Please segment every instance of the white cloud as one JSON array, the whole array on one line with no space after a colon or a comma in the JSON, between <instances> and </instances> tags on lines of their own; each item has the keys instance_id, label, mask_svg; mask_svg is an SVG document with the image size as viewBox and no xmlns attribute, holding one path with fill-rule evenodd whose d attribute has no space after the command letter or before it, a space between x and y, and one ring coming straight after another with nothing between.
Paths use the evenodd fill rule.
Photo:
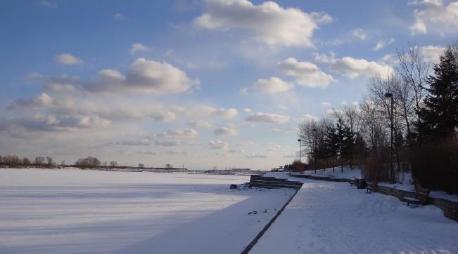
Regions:
<instances>
[{"instance_id":1,"label":"white cloud","mask_svg":"<svg viewBox=\"0 0 458 254\"><path fill-rule=\"evenodd\" d=\"M350 78L355 78L361 76L377 76L384 79L388 77L393 74L394 70L391 66L386 64L373 61L369 61L365 59L360 59L349 57L337 58L332 54L328 55L324 54L315 54L315 60L324 63L329 64L332 71L338 74L344 75Z\"/></svg>"},{"instance_id":2,"label":"white cloud","mask_svg":"<svg viewBox=\"0 0 458 254\"><path fill-rule=\"evenodd\" d=\"M290 118L291 117L282 115L269 113L257 112L258 113L254 113L246 117L245 120L251 122L260 122L278 124L283 124L289 121Z\"/></svg>"},{"instance_id":3,"label":"white cloud","mask_svg":"<svg viewBox=\"0 0 458 254\"><path fill-rule=\"evenodd\" d=\"M286 82L277 77L272 77L268 79L259 79L255 82L254 87L255 89L264 93L270 94L274 94L284 92L291 90L292 86Z\"/></svg>"},{"instance_id":4,"label":"white cloud","mask_svg":"<svg viewBox=\"0 0 458 254\"><path fill-rule=\"evenodd\" d=\"M170 64L164 62L160 62L139 58L132 64L128 74L127 72L125 87L158 93L176 93L183 92L189 89L194 83L186 74L186 73Z\"/></svg>"},{"instance_id":5,"label":"white cloud","mask_svg":"<svg viewBox=\"0 0 458 254\"><path fill-rule=\"evenodd\" d=\"M444 4L442 0L426 0L422 1L414 1L410 3L422 7L422 9L415 9L414 12L415 21L410 27L411 32L414 34L425 34L430 31L437 32L441 34L450 33L456 34L458 30L458 2L453 1L448 4Z\"/></svg>"},{"instance_id":6,"label":"white cloud","mask_svg":"<svg viewBox=\"0 0 458 254\"><path fill-rule=\"evenodd\" d=\"M212 140L208 142L208 145L210 149L216 150L227 149L228 147L228 143L224 141L218 140Z\"/></svg>"},{"instance_id":7,"label":"white cloud","mask_svg":"<svg viewBox=\"0 0 458 254\"><path fill-rule=\"evenodd\" d=\"M246 158L251 159L263 159L268 157L267 155L259 153L253 153L245 155Z\"/></svg>"},{"instance_id":8,"label":"white cloud","mask_svg":"<svg viewBox=\"0 0 458 254\"><path fill-rule=\"evenodd\" d=\"M89 116L76 114L74 115L66 115L62 114L60 115L46 114L36 113L34 115L16 119L14 124L18 126L22 127L28 130L37 131L68 131L80 129L100 128L104 128L108 127L112 123L108 120L97 116Z\"/></svg>"},{"instance_id":9,"label":"white cloud","mask_svg":"<svg viewBox=\"0 0 458 254\"><path fill-rule=\"evenodd\" d=\"M319 118L313 115L306 113L308 114L304 114L301 118L300 120L303 121L307 122L312 121L317 121Z\"/></svg>"},{"instance_id":10,"label":"white cloud","mask_svg":"<svg viewBox=\"0 0 458 254\"><path fill-rule=\"evenodd\" d=\"M54 99L48 95L49 94L43 92L38 96L32 99L19 99L13 102L8 108L11 109L21 109L36 108L49 106L53 103Z\"/></svg>"},{"instance_id":11,"label":"white cloud","mask_svg":"<svg viewBox=\"0 0 458 254\"><path fill-rule=\"evenodd\" d=\"M185 129L172 129L160 134L158 134L158 137L176 139L191 139L196 138L198 134L197 131L191 128L187 128Z\"/></svg>"},{"instance_id":12,"label":"white cloud","mask_svg":"<svg viewBox=\"0 0 458 254\"><path fill-rule=\"evenodd\" d=\"M352 35L357 38L361 40L366 40L367 38L367 34L363 29L359 28L358 29L354 29L352 32Z\"/></svg>"},{"instance_id":13,"label":"white cloud","mask_svg":"<svg viewBox=\"0 0 458 254\"><path fill-rule=\"evenodd\" d=\"M118 12L118 13L113 14L113 18L116 20L120 21L125 20L125 16L122 14Z\"/></svg>"},{"instance_id":14,"label":"white cloud","mask_svg":"<svg viewBox=\"0 0 458 254\"><path fill-rule=\"evenodd\" d=\"M212 126L214 125L209 122L205 121L192 121L188 122L188 125L194 128L204 128L206 129L214 127Z\"/></svg>"},{"instance_id":15,"label":"white cloud","mask_svg":"<svg viewBox=\"0 0 458 254\"><path fill-rule=\"evenodd\" d=\"M229 127L220 127L215 129L214 129L213 133L218 136L224 136L228 135L233 136L237 134L237 130L235 128Z\"/></svg>"},{"instance_id":16,"label":"white cloud","mask_svg":"<svg viewBox=\"0 0 458 254\"><path fill-rule=\"evenodd\" d=\"M323 102L322 101L321 106L325 108L329 108L332 107L332 104L328 102Z\"/></svg>"},{"instance_id":17,"label":"white cloud","mask_svg":"<svg viewBox=\"0 0 458 254\"><path fill-rule=\"evenodd\" d=\"M236 117L238 114L238 110L234 108L216 108L211 106L203 105L197 105L199 106L194 106L184 109L187 115L193 118L200 118L217 117L221 117L229 119Z\"/></svg>"},{"instance_id":18,"label":"white cloud","mask_svg":"<svg viewBox=\"0 0 458 254\"><path fill-rule=\"evenodd\" d=\"M104 69L99 72L97 80L88 83L83 86L89 91L107 93L134 92L142 92L158 94L179 93L189 90L196 82L196 81L190 79L185 72L166 62L159 62L142 58L139 58L134 61L126 75L124 75L119 71L111 69Z\"/></svg>"},{"instance_id":19,"label":"white cloud","mask_svg":"<svg viewBox=\"0 0 458 254\"><path fill-rule=\"evenodd\" d=\"M374 47L373 50L376 51L380 50L393 43L396 40L393 38L391 38L387 40L379 40Z\"/></svg>"},{"instance_id":20,"label":"white cloud","mask_svg":"<svg viewBox=\"0 0 458 254\"><path fill-rule=\"evenodd\" d=\"M334 81L332 76L321 71L318 66L312 63L308 62L301 62L291 57L279 63L279 67L285 75L294 77L299 85L312 88L323 88L327 87L330 83Z\"/></svg>"},{"instance_id":21,"label":"white cloud","mask_svg":"<svg viewBox=\"0 0 458 254\"><path fill-rule=\"evenodd\" d=\"M426 45L428 46L423 46L419 48L419 52L421 56L425 59L425 61L433 63L438 63L440 60L440 56L444 54L445 48L440 46Z\"/></svg>"},{"instance_id":22,"label":"white cloud","mask_svg":"<svg viewBox=\"0 0 458 254\"><path fill-rule=\"evenodd\" d=\"M312 39L314 31L320 23L327 23L333 20L328 14L322 13L305 13L299 9L293 8L283 8L276 3L271 1L265 2L257 5L247 0L214 0L212 1L206 1L206 11L195 20L195 24L202 28L214 30L240 29L251 32L256 40L271 46L294 46L313 47Z\"/></svg>"},{"instance_id":23,"label":"white cloud","mask_svg":"<svg viewBox=\"0 0 458 254\"><path fill-rule=\"evenodd\" d=\"M142 44L137 42L132 44L130 49L129 52L133 55L140 52L146 52L150 50L148 47Z\"/></svg>"},{"instance_id":24,"label":"white cloud","mask_svg":"<svg viewBox=\"0 0 458 254\"><path fill-rule=\"evenodd\" d=\"M55 61L59 64L66 65L71 65L82 64L83 62L81 59L71 54L67 53L61 53L55 57Z\"/></svg>"}]
</instances>

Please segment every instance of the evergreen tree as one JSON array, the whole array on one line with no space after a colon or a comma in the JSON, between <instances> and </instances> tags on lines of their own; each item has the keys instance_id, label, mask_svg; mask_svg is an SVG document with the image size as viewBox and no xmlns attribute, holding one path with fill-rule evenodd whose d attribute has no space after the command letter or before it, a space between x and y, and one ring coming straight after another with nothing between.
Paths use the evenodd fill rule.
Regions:
<instances>
[{"instance_id":1,"label":"evergreen tree","mask_svg":"<svg viewBox=\"0 0 458 254\"><path fill-rule=\"evenodd\" d=\"M424 107L419 110L419 118L417 126L420 137L423 141L429 141L447 138L454 134L458 121L458 62L452 48L450 46L440 58L440 63L434 66L434 74L429 77L427 81L429 87L427 90L429 93L424 101Z\"/></svg>"}]
</instances>

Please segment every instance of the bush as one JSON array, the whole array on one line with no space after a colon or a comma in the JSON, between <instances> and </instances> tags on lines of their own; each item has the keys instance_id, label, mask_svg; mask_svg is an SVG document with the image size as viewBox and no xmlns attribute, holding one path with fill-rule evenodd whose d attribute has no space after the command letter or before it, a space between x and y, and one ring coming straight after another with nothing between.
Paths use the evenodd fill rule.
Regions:
<instances>
[{"instance_id":1,"label":"bush","mask_svg":"<svg viewBox=\"0 0 458 254\"><path fill-rule=\"evenodd\" d=\"M451 139L435 144L424 145L413 150L411 158L412 170L414 181L425 187L432 189L444 190L450 193L458 193L458 140L454 138L449 138Z\"/></svg>"},{"instance_id":2,"label":"bush","mask_svg":"<svg viewBox=\"0 0 458 254\"><path fill-rule=\"evenodd\" d=\"M297 172L303 172L308 169L308 165L300 161L297 160L293 162L291 166L292 171Z\"/></svg>"},{"instance_id":3,"label":"bush","mask_svg":"<svg viewBox=\"0 0 458 254\"><path fill-rule=\"evenodd\" d=\"M368 157L365 161L363 167L363 172L362 170L363 177L369 181L379 182L384 181L389 181L390 179L390 162L389 157L384 154L388 154L386 153L381 153L379 154L373 154Z\"/></svg>"}]
</instances>

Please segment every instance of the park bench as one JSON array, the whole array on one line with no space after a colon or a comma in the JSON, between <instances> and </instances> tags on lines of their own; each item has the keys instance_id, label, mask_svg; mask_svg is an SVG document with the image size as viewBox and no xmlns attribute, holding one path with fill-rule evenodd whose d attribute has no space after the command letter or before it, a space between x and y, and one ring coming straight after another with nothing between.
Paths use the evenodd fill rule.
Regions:
<instances>
[{"instance_id":1,"label":"park bench","mask_svg":"<svg viewBox=\"0 0 458 254\"><path fill-rule=\"evenodd\" d=\"M371 182L367 182L366 191L366 193L371 193L375 191L376 191L378 186L376 182L372 181Z\"/></svg>"},{"instance_id":2,"label":"park bench","mask_svg":"<svg viewBox=\"0 0 458 254\"><path fill-rule=\"evenodd\" d=\"M350 181L351 186L352 185L354 185L358 188L356 189L362 189L366 188L367 184L366 180L364 179L357 179L357 178L352 181Z\"/></svg>"},{"instance_id":3,"label":"park bench","mask_svg":"<svg viewBox=\"0 0 458 254\"><path fill-rule=\"evenodd\" d=\"M415 196L413 197L405 197L404 196L403 201L406 202L407 206L413 207L417 207L421 205L425 205L428 204L428 200L430 191L430 189L426 188L423 187L418 184L415 184Z\"/></svg>"}]
</instances>

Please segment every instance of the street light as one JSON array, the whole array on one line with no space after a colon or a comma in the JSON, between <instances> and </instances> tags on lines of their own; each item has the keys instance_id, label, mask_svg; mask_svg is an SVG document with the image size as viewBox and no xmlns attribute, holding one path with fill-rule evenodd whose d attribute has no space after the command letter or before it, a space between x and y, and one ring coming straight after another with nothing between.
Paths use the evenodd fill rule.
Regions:
<instances>
[{"instance_id":1,"label":"street light","mask_svg":"<svg viewBox=\"0 0 458 254\"><path fill-rule=\"evenodd\" d=\"M317 155L316 153L317 145L317 129L315 128L312 129L313 133L313 149L312 149L314 169L314 173L316 174L317 168L317 157L316 159Z\"/></svg>"},{"instance_id":2,"label":"street light","mask_svg":"<svg viewBox=\"0 0 458 254\"><path fill-rule=\"evenodd\" d=\"M302 161L302 157L301 146L302 139L298 139L297 141L299 142L299 149L300 147L299 154L299 161L303 162Z\"/></svg>"},{"instance_id":3,"label":"street light","mask_svg":"<svg viewBox=\"0 0 458 254\"><path fill-rule=\"evenodd\" d=\"M385 94L385 98L388 102L389 99L390 107L389 113L390 121L390 175L392 183L396 182L395 181L394 173L393 160L393 130L394 132L393 123L393 94L388 92L386 93Z\"/></svg>"}]
</instances>

